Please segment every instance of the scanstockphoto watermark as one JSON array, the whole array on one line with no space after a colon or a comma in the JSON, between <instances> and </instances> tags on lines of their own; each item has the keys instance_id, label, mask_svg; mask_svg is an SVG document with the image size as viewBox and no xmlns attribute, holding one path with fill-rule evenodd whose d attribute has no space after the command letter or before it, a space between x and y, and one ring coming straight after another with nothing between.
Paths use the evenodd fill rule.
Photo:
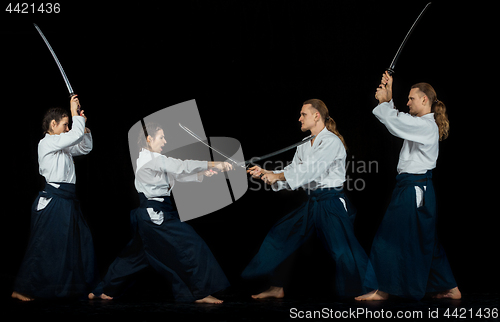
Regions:
<instances>
[{"instance_id":1,"label":"scanstockphoto watermark","mask_svg":"<svg viewBox=\"0 0 500 322\"><path fill-rule=\"evenodd\" d=\"M346 182L339 181L335 186L343 186L346 191L363 191L366 187L366 181L359 175L378 173L379 170L378 161L374 160L369 161L363 160L357 160L353 154L345 163L346 177ZM309 157L304 160L296 162L297 166L295 167L293 172L297 177L316 173L325 176L337 168L342 165L340 159L334 162L322 160L315 160ZM292 163L290 162L286 163L281 161L274 162L270 161L266 161L259 167L266 169L274 167L274 171L279 171L284 169ZM271 186L266 184L258 178L251 177L250 180L253 183L249 189L255 191L263 189L266 190L272 190ZM311 178L314 180L321 180L321 176L320 178Z\"/></svg>"},{"instance_id":2,"label":"scanstockphoto watermark","mask_svg":"<svg viewBox=\"0 0 500 322\"><path fill-rule=\"evenodd\" d=\"M399 310L395 312L383 309L379 310L372 310L365 308L351 308L344 310L336 310L329 308L323 308L320 310L300 310L296 308L291 308L289 311L289 317L292 319L312 319L316 320L321 319L390 319L394 318L399 319L422 319L424 316L424 312L420 310Z\"/></svg>"},{"instance_id":3,"label":"scanstockphoto watermark","mask_svg":"<svg viewBox=\"0 0 500 322\"><path fill-rule=\"evenodd\" d=\"M324 319L407 319L411 320L424 319L434 319L438 320L443 319L462 319L467 320L498 319L500 314L498 308L485 307L483 308L451 308L443 309L431 307L420 310L400 310L394 311L381 309L379 310L373 310L361 307L342 310L336 310L325 307L320 310L302 310L294 307L289 309L289 317L292 319L311 319L315 320Z\"/></svg>"}]
</instances>

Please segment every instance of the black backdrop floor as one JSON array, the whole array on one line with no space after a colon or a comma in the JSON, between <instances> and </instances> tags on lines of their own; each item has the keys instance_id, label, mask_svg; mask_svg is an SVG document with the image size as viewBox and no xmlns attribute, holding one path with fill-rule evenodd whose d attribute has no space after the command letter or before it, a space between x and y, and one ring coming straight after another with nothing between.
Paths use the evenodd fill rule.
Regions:
<instances>
[{"instance_id":1,"label":"black backdrop floor","mask_svg":"<svg viewBox=\"0 0 500 322\"><path fill-rule=\"evenodd\" d=\"M172 321L188 320L219 321L295 320L312 316L312 320L341 319L399 319L398 315L402 314L401 319L414 320L423 320L498 321L500 293L472 293L463 295L462 300L436 300L427 298L417 302L413 302L394 299L383 302L356 302L352 300L341 301L337 299L325 297L299 297L276 300L266 300L256 301L241 295L221 295L225 302L220 305L198 304L181 304L158 297L143 294L111 301L38 301L23 303L14 300L2 301L7 305L3 312L3 316L9 316L18 321L24 321L46 317L54 321L109 321L154 321L162 319Z\"/></svg>"}]
</instances>

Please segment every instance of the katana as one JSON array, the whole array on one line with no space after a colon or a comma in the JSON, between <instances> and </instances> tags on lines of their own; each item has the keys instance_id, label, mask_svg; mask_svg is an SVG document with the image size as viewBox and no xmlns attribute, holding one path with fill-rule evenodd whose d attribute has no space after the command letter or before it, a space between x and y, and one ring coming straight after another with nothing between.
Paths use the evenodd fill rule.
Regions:
<instances>
[{"instance_id":1,"label":"katana","mask_svg":"<svg viewBox=\"0 0 500 322\"><path fill-rule=\"evenodd\" d=\"M207 143L201 138L189 129L180 123L179 122L179 126L188 133L202 143L211 149L224 157L238 166L246 169L249 165L254 163L254 162L269 158L301 145L311 140L315 137L314 135L310 136L299 142L274 152L265 155L260 157L255 157L250 159L243 162L237 162L211 146Z\"/></svg>"},{"instance_id":2,"label":"katana","mask_svg":"<svg viewBox=\"0 0 500 322\"><path fill-rule=\"evenodd\" d=\"M186 127L179 123L179 126L189 134L199 141L200 142L211 149L224 157L228 160L232 162L236 165L241 167L246 168L242 163L243 162L238 162L232 159L221 152L214 148L197 135L192 131Z\"/></svg>"},{"instance_id":3,"label":"katana","mask_svg":"<svg viewBox=\"0 0 500 322\"><path fill-rule=\"evenodd\" d=\"M389 67L387 70L389 74L390 75L394 74L394 69L397 61L408 39L418 23L421 19L423 15L431 4L431 2L429 2L424 8L419 15L415 21L406 35L398 50Z\"/></svg>"},{"instance_id":4,"label":"katana","mask_svg":"<svg viewBox=\"0 0 500 322\"><path fill-rule=\"evenodd\" d=\"M265 155L260 157L255 157L249 160L245 161L245 163L248 167L248 165L258 161L272 157L279 154L287 151L291 149L299 146L315 138L315 135L310 135L312 136L307 137L301 141L276 151Z\"/></svg>"},{"instance_id":5,"label":"katana","mask_svg":"<svg viewBox=\"0 0 500 322\"><path fill-rule=\"evenodd\" d=\"M62 66L59 61L54 51L46 38L39 27L35 24L34 25L35 27L41 36L47 46L53 57L61 73L69 93L70 98L71 97L75 95L76 95L72 87L71 86ZM77 111L80 116L80 106L79 106Z\"/></svg>"}]
</instances>

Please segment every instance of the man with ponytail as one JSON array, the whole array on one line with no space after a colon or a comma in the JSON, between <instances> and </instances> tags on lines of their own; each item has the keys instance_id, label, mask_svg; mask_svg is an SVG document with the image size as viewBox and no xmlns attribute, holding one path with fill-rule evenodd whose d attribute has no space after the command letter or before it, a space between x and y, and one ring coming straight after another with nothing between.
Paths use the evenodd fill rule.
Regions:
<instances>
[{"instance_id":1,"label":"man with ponytail","mask_svg":"<svg viewBox=\"0 0 500 322\"><path fill-rule=\"evenodd\" d=\"M445 253L436 236L436 202L432 179L432 171L436 166L438 154L439 141L447 138L449 130L449 123L444 103L438 100L435 90L427 83L419 83L412 86L408 98L409 114L400 112L395 108L392 99L392 88L393 78L386 72L383 76L375 97L380 103L372 112L387 128L391 134L404 140L399 157L397 181L388 209L374 239L370 255L370 261L375 271L375 275L366 278L364 285L373 290L355 300L386 300L390 295L419 300L427 293L434 293L435 298L461 299L461 294L458 288Z\"/></svg>"},{"instance_id":2,"label":"man with ponytail","mask_svg":"<svg viewBox=\"0 0 500 322\"><path fill-rule=\"evenodd\" d=\"M334 259L336 266L335 278L337 295L345 297L354 294L362 294L369 290L362 287L368 267L368 256L355 237L353 230L354 211L343 191L343 184L346 180L346 152L345 141L336 128L336 123L329 114L327 107L321 100L312 99L303 103L299 120L303 132L309 131L316 137L310 142L298 146L291 164L279 171L269 171L256 166L247 170L255 178L259 178L271 185L274 191L285 189L295 190L301 188L307 192L309 199L298 208L282 218L272 227L263 242L259 251L242 273L242 278L268 277L272 286L267 290L251 297L255 299L284 297L284 284L283 269L287 269L281 264L315 233L322 242L329 255Z\"/></svg>"}]
</instances>

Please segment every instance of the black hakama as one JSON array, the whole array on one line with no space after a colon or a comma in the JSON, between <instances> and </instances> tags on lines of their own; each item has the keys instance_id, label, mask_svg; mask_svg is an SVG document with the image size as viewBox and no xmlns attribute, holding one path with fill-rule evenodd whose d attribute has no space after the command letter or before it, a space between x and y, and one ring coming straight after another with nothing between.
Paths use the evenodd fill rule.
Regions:
<instances>
[{"instance_id":1,"label":"black hakama","mask_svg":"<svg viewBox=\"0 0 500 322\"><path fill-rule=\"evenodd\" d=\"M94 281L95 275L94 252L91 232L82 214L75 192L75 185L68 183L58 183L59 189L47 183L43 192L41 191L33 204L31 214L31 232L28 246L14 285L14 291L27 296L37 298L56 298L86 296L91 289L95 286ZM41 197L52 199L44 209L37 210L38 205Z\"/></svg>"},{"instance_id":2,"label":"black hakama","mask_svg":"<svg viewBox=\"0 0 500 322\"><path fill-rule=\"evenodd\" d=\"M279 276L275 276L277 267L302 245L314 232L318 236L324 247L336 263L336 291L339 296L353 296L361 294L367 291L363 287L366 271L373 271L369 267L369 261L366 253L355 237L353 227L353 209L341 188L329 188L309 191L308 200L298 208L282 218L273 226L265 238L258 252L242 273L242 277L246 279L261 277L271 277L273 286L278 286ZM346 201L348 212L344 207L340 197Z\"/></svg>"},{"instance_id":3,"label":"black hakama","mask_svg":"<svg viewBox=\"0 0 500 322\"><path fill-rule=\"evenodd\" d=\"M426 292L442 292L453 288L457 286L445 253L437 238L436 229L436 201L432 178L432 171L428 170L426 174L414 174L402 173L396 177L397 183L392 195L390 204L374 239L370 255L370 260L374 268L376 277L372 276L367 277L364 285L372 289L377 289L396 296L418 300L422 298ZM415 187L419 187L423 192L423 205L417 205Z\"/></svg>"},{"instance_id":4,"label":"black hakama","mask_svg":"<svg viewBox=\"0 0 500 322\"><path fill-rule=\"evenodd\" d=\"M139 192L140 207L131 212L131 220L134 231L134 237L110 266L103 280L94 291L95 296L103 294L113 297L121 293L132 275L150 266L171 283L173 294L177 302L193 302L226 288L230 285L224 273L207 245L189 224L180 221L178 213L169 197L163 197L163 202L148 200L143 194ZM147 208L152 208L156 212L163 212L163 222L159 225L151 221Z\"/></svg>"}]
</instances>

